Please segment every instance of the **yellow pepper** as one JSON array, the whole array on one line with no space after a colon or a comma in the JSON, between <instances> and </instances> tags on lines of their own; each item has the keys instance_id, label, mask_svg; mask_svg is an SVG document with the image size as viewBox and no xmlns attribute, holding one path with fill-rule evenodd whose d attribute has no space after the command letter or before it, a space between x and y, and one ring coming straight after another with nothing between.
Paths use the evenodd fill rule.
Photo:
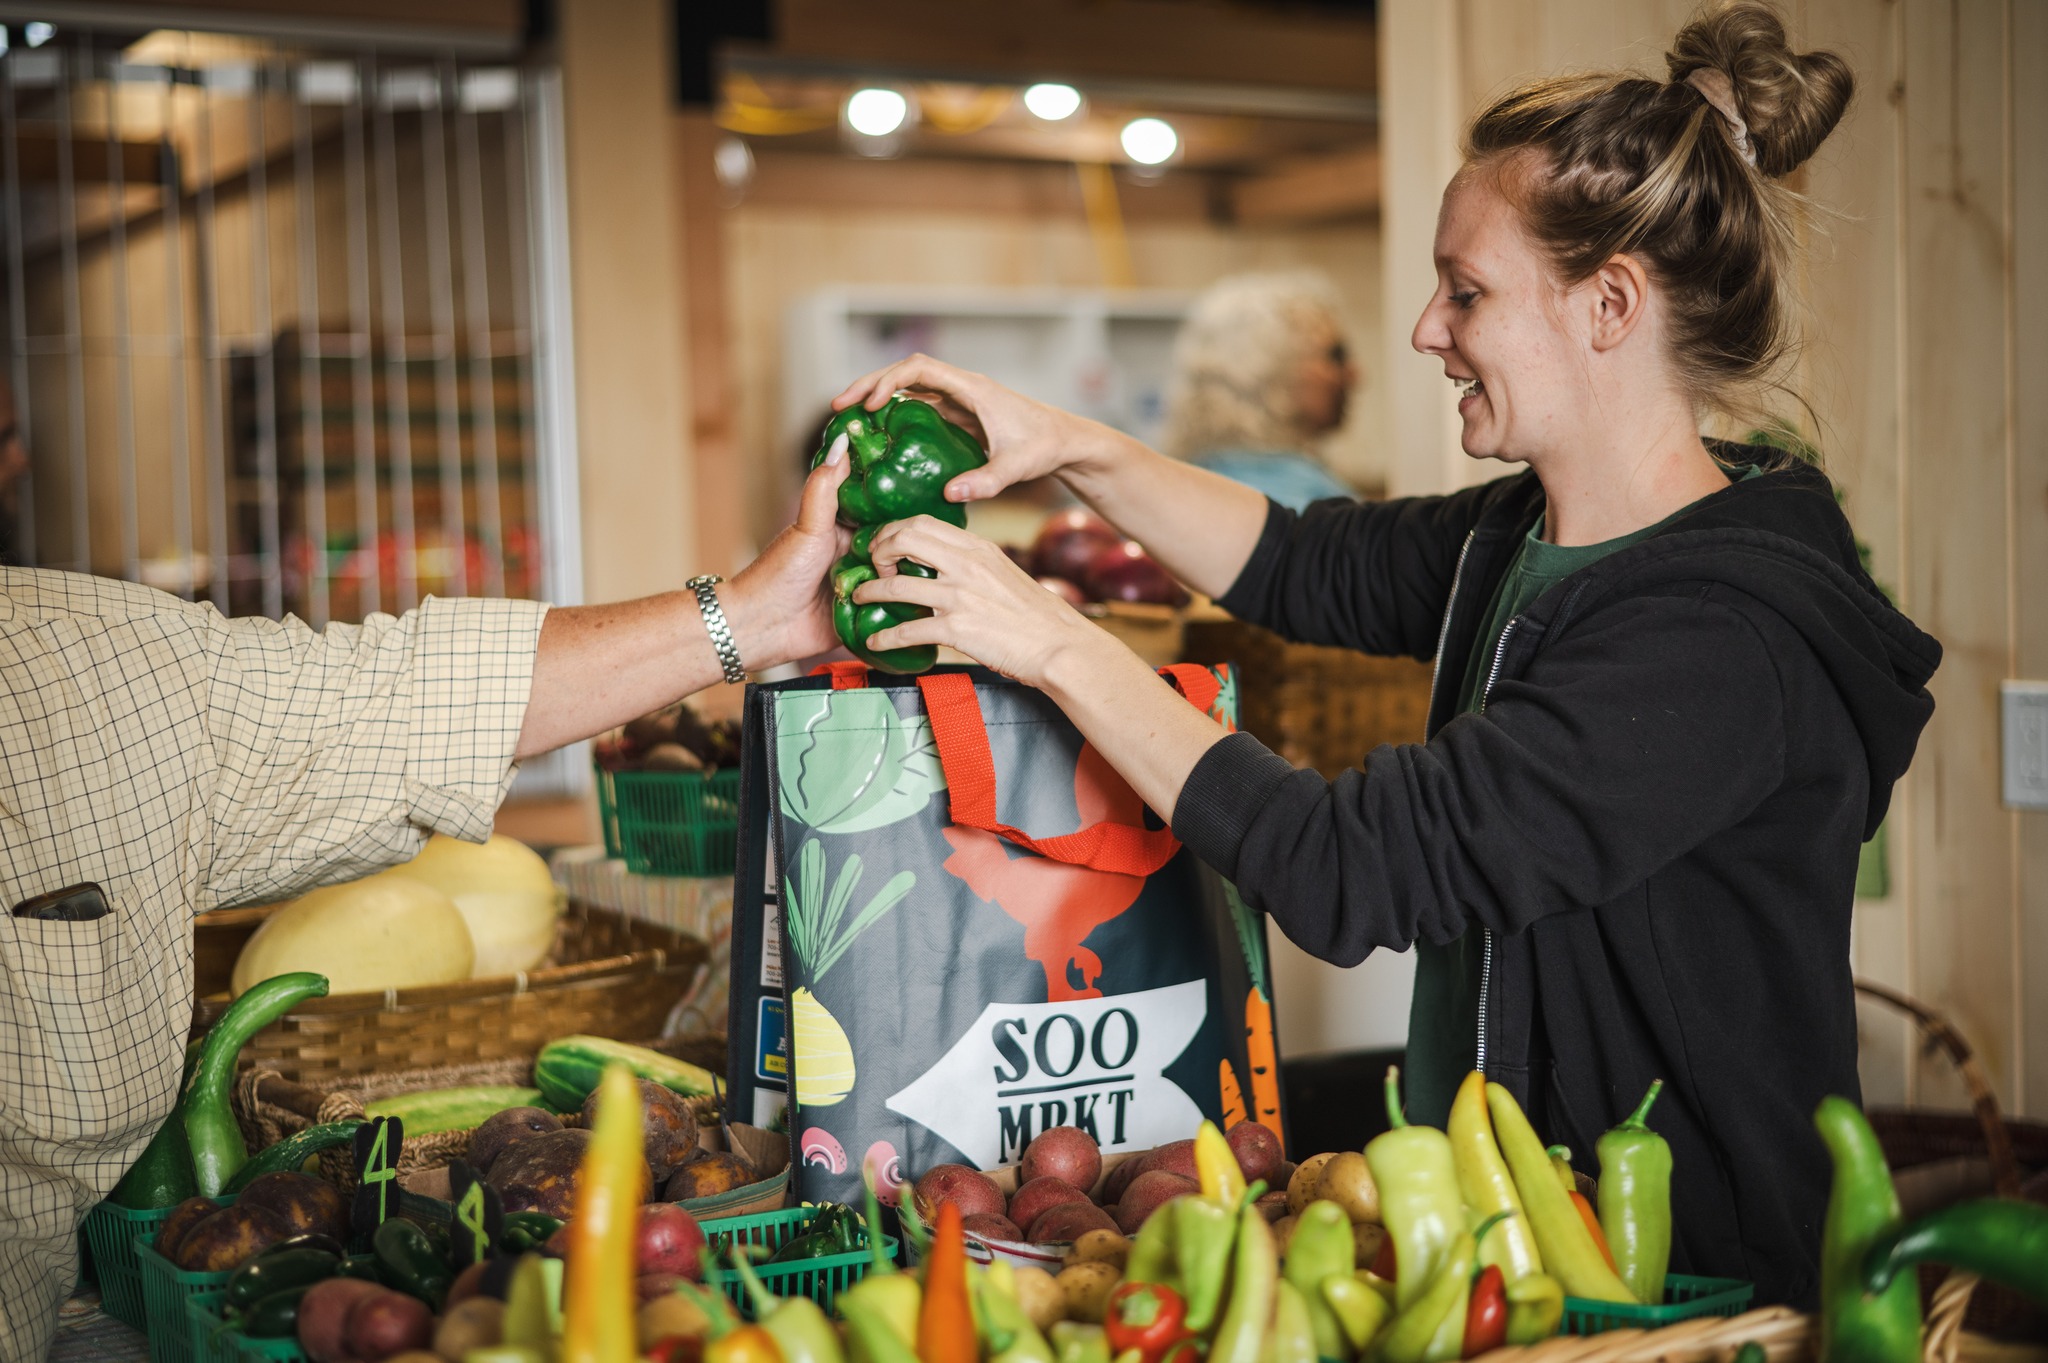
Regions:
<instances>
[{"instance_id":1,"label":"yellow pepper","mask_svg":"<svg viewBox=\"0 0 2048 1363\"><path fill-rule=\"evenodd\" d=\"M637 1363L635 1279L635 1247L640 1211L647 1194L641 1109L634 1077L623 1063L609 1064L599 1084L599 1100L591 1138L578 1175L573 1214L569 1222L569 1269L564 1302L563 1363Z\"/></svg>"},{"instance_id":2,"label":"yellow pepper","mask_svg":"<svg viewBox=\"0 0 2048 1363\"><path fill-rule=\"evenodd\" d=\"M1498 1266L1507 1283L1541 1270L1542 1265L1520 1198L1496 1140L1486 1101L1486 1080L1477 1069L1468 1074L1458 1089L1447 1123L1460 1192L1475 1221L1503 1213L1509 1213L1477 1247L1481 1266Z\"/></svg>"},{"instance_id":3,"label":"yellow pepper","mask_svg":"<svg viewBox=\"0 0 2048 1363\"><path fill-rule=\"evenodd\" d=\"M1204 1121L1195 1136L1194 1159L1202 1197L1218 1201L1234 1208L1246 1190L1246 1182L1235 1155L1221 1131L1212 1122Z\"/></svg>"}]
</instances>

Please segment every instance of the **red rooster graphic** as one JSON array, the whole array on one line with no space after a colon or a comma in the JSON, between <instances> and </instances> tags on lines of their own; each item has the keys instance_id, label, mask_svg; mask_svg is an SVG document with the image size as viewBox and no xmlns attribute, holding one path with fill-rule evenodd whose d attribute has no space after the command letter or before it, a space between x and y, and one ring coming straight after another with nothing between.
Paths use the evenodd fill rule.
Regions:
<instances>
[{"instance_id":1,"label":"red rooster graphic","mask_svg":"<svg viewBox=\"0 0 2048 1363\"><path fill-rule=\"evenodd\" d=\"M954 850L943 868L966 883L976 896L995 905L1025 928L1025 955L1045 970L1049 1002L1103 996L1096 984L1103 970L1099 956L1082 945L1096 927L1119 916L1133 904L1144 887L1144 877L1078 867L1032 854L1013 855L999 836L979 829L950 826L942 831ZM1082 826L1108 821L1139 827L1143 819L1143 802L1091 745L1083 744L1075 769L1075 795Z\"/></svg>"}]
</instances>

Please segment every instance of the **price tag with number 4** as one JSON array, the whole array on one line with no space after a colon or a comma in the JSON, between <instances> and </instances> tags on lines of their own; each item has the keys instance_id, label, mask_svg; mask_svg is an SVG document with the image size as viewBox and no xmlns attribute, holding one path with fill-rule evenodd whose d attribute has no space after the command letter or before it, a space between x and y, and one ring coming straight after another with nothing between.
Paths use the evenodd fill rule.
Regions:
<instances>
[{"instance_id":1,"label":"price tag with number 4","mask_svg":"<svg viewBox=\"0 0 2048 1363\"><path fill-rule=\"evenodd\" d=\"M451 1254L462 1267L493 1256L503 1223L502 1205L497 1191L482 1180L466 1162L458 1160L449 1165L450 1187L455 1206L454 1221L450 1238Z\"/></svg>"},{"instance_id":2,"label":"price tag with number 4","mask_svg":"<svg viewBox=\"0 0 2048 1363\"><path fill-rule=\"evenodd\" d=\"M402 1120L396 1117L378 1116L370 1119L353 1137L353 1153L357 1187L351 1211L351 1226L358 1237L367 1238L398 1210L397 1170L403 1137Z\"/></svg>"}]
</instances>

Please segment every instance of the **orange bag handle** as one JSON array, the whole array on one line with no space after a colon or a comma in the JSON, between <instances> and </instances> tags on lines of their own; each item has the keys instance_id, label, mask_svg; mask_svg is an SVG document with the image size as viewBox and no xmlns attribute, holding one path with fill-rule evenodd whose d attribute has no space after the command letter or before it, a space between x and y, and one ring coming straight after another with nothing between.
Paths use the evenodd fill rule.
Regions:
<instances>
[{"instance_id":1,"label":"orange bag handle","mask_svg":"<svg viewBox=\"0 0 2048 1363\"><path fill-rule=\"evenodd\" d=\"M1067 834L1039 839L996 818L996 775L984 719L971 678L962 672L918 677L947 784L953 824L989 831L1013 844L1061 862L1113 873L1146 877L1161 869L1179 850L1180 844L1168 828L1153 829L1104 821ZM1177 663L1159 671L1192 704L1207 714L1221 689L1216 677L1206 667Z\"/></svg>"}]
</instances>

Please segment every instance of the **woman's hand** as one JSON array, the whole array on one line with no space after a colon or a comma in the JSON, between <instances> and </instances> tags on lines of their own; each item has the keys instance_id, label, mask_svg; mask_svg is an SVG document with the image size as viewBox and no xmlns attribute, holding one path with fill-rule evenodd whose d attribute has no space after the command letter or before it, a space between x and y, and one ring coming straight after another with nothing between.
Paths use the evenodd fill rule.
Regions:
<instances>
[{"instance_id":1,"label":"woman's hand","mask_svg":"<svg viewBox=\"0 0 2048 1363\"><path fill-rule=\"evenodd\" d=\"M954 477L946 487L947 501L965 502L990 498L1015 483L1064 472L1103 458L1130 439L1107 427L1021 395L981 375L917 354L856 380L832 401L835 412L861 402L870 410L878 409L898 390L934 404L945 417L969 431L988 453L987 465Z\"/></svg>"},{"instance_id":2,"label":"woman's hand","mask_svg":"<svg viewBox=\"0 0 2048 1363\"><path fill-rule=\"evenodd\" d=\"M832 623L829 572L834 562L847 551L852 532L837 523L837 493L849 470L843 435L825 460L807 477L796 522L779 533L758 558L735 576L723 599L743 660L750 669L757 670L825 652L838 644Z\"/></svg>"},{"instance_id":3,"label":"woman's hand","mask_svg":"<svg viewBox=\"0 0 2048 1363\"><path fill-rule=\"evenodd\" d=\"M883 576L855 590L856 603L896 601L929 607L934 615L877 632L866 641L871 649L881 650L942 643L1017 681L1044 689L1055 670L1103 645L1120 648L1117 642L1020 569L995 544L927 515L887 524L872 540L872 559ZM939 576L930 580L896 572L896 564L906 558L933 568Z\"/></svg>"}]
</instances>

